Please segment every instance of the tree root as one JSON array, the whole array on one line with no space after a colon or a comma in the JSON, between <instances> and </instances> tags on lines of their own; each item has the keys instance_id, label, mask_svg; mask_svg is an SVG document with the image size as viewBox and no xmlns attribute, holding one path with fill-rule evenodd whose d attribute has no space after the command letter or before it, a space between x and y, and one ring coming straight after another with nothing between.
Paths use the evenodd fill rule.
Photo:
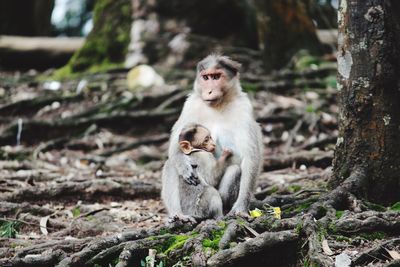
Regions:
<instances>
[{"instance_id":1,"label":"tree root","mask_svg":"<svg viewBox=\"0 0 400 267\"><path fill-rule=\"evenodd\" d=\"M274 156L269 157L264 160L264 171L268 171L290 167L294 164L299 165L303 164L308 165L322 166L326 167L330 165L332 161L333 157L333 151L325 151L313 150L311 151L302 151L293 153L288 155Z\"/></svg>"},{"instance_id":2,"label":"tree root","mask_svg":"<svg viewBox=\"0 0 400 267\"><path fill-rule=\"evenodd\" d=\"M37 266L50 267L54 266L65 256L65 252L62 250L55 250L48 254L40 255L27 255L26 257L22 258L17 258L10 260L6 259L4 260L0 260L0 266L5 267L29 266Z\"/></svg>"},{"instance_id":3,"label":"tree root","mask_svg":"<svg viewBox=\"0 0 400 267\"><path fill-rule=\"evenodd\" d=\"M295 257L295 255L286 255L286 259L279 259L276 247L279 246L292 246L296 247L299 237L297 234L292 231L283 231L281 232L273 232L275 233L266 232L254 238L239 244L235 247L221 251L211 257L207 262L207 266L244 266L239 264L248 261L248 262L249 266L255 266L249 263L255 260L258 261L257 266L260 266L261 261L266 261L272 265L281 260L285 260L291 256ZM275 255L271 253L270 257L258 258L257 254L268 252L273 252L277 254ZM278 267L283 265L274 265ZM284 252L287 253L288 249Z\"/></svg>"},{"instance_id":4,"label":"tree root","mask_svg":"<svg viewBox=\"0 0 400 267\"><path fill-rule=\"evenodd\" d=\"M5 193L0 196L0 200L17 202L21 201L38 200L46 200L60 198L64 199L70 197L78 196L82 199L94 199L99 193L103 196L108 195L110 196L131 198L140 197L155 197L159 195L160 191L160 185L155 183L156 184L147 183L142 180L136 180L129 177L129 179L120 180L108 178L106 179L94 179L77 183L69 181L61 183L48 185L47 187L29 187L21 189L18 189L11 193Z\"/></svg>"},{"instance_id":5,"label":"tree root","mask_svg":"<svg viewBox=\"0 0 400 267\"><path fill-rule=\"evenodd\" d=\"M390 240L383 242L377 246L364 252L355 258L352 262L355 266L360 265L366 264L374 260L379 259L386 260L386 258L382 258L382 255L387 255L386 247L387 248L391 248L392 246L396 246L400 245L400 238L395 238Z\"/></svg>"},{"instance_id":6,"label":"tree root","mask_svg":"<svg viewBox=\"0 0 400 267\"><path fill-rule=\"evenodd\" d=\"M88 244L83 250L73 254L65 258L56 265L58 267L63 267L84 266L86 262L87 262L95 256L100 253L104 250L117 245L124 242L135 240L143 239L143 238L157 234L157 230L149 231L148 232L142 231L127 232L123 233L100 239L95 239Z\"/></svg>"},{"instance_id":7,"label":"tree root","mask_svg":"<svg viewBox=\"0 0 400 267\"><path fill-rule=\"evenodd\" d=\"M352 234L360 232L385 231L385 232L400 233L400 212L389 211L385 212L367 211L362 213L356 214L349 214L342 217L331 225L337 230L338 233L347 234Z\"/></svg>"},{"instance_id":8,"label":"tree root","mask_svg":"<svg viewBox=\"0 0 400 267\"><path fill-rule=\"evenodd\" d=\"M144 126L142 125L151 123L153 125L158 122L162 122L163 127L169 128L168 126L170 123L166 123L166 120L171 123L179 115L180 110L176 109L169 109L171 110L155 111L117 112L110 114L102 114L91 116L93 117L75 119L69 118L52 121L44 121L30 120L23 123L22 130L23 136L29 136L29 139L22 138L21 142L32 145L42 141L62 137L68 135L76 135L81 133L90 126L95 124L100 127L122 129L127 127L131 128L136 125ZM0 146L15 144L16 137L18 132L18 124L16 123L7 128L1 133L0 140Z\"/></svg>"}]
</instances>

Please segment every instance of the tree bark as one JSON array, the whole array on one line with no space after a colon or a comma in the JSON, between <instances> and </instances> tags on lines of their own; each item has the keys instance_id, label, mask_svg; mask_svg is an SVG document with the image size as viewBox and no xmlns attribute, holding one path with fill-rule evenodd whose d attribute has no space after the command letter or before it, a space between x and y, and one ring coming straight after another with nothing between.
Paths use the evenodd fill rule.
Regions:
<instances>
[{"instance_id":1,"label":"tree bark","mask_svg":"<svg viewBox=\"0 0 400 267\"><path fill-rule=\"evenodd\" d=\"M329 184L335 187L344 182L349 176L356 195L372 201L388 204L399 200L400 180L400 90L400 3L394 0L354 1L342 0L339 9L338 87L340 91L340 99L341 103L339 133L335 154L334 165L334 174Z\"/></svg>"}]
</instances>

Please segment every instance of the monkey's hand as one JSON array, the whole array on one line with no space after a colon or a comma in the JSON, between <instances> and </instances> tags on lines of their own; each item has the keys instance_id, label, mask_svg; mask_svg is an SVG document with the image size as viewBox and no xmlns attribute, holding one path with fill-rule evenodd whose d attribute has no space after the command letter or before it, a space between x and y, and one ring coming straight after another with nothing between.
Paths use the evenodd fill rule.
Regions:
<instances>
[{"instance_id":1,"label":"monkey's hand","mask_svg":"<svg viewBox=\"0 0 400 267\"><path fill-rule=\"evenodd\" d=\"M196 171L197 165L191 164L190 160L186 156L182 156L182 157L177 163L177 169L178 173L187 184L197 186L200 182Z\"/></svg>"},{"instance_id":2,"label":"monkey's hand","mask_svg":"<svg viewBox=\"0 0 400 267\"><path fill-rule=\"evenodd\" d=\"M223 149L221 156L222 158L227 159L232 156L232 151L229 149Z\"/></svg>"}]
</instances>

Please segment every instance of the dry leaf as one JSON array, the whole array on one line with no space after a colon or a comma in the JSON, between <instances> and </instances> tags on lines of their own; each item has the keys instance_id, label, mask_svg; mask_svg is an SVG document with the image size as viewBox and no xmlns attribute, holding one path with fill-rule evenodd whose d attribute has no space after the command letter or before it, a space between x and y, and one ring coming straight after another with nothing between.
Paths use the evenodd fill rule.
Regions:
<instances>
[{"instance_id":1,"label":"dry leaf","mask_svg":"<svg viewBox=\"0 0 400 267\"><path fill-rule=\"evenodd\" d=\"M44 216L46 217L42 217L40 220L40 231L41 231L43 235L48 235L47 227L47 223L50 216Z\"/></svg>"},{"instance_id":2,"label":"dry leaf","mask_svg":"<svg viewBox=\"0 0 400 267\"><path fill-rule=\"evenodd\" d=\"M328 242L325 238L322 242L322 247L323 251L326 255L330 256L334 254L330 248L328 244Z\"/></svg>"},{"instance_id":3,"label":"dry leaf","mask_svg":"<svg viewBox=\"0 0 400 267\"><path fill-rule=\"evenodd\" d=\"M400 258L400 253L394 250L390 250L386 249L386 250L391 257L395 260L399 260Z\"/></svg>"}]
</instances>

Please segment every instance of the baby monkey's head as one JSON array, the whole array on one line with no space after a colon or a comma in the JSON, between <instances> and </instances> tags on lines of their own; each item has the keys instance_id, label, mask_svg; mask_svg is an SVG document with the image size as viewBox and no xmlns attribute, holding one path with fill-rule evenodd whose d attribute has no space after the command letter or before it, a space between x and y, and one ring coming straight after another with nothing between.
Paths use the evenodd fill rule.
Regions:
<instances>
[{"instance_id":1,"label":"baby monkey's head","mask_svg":"<svg viewBox=\"0 0 400 267\"><path fill-rule=\"evenodd\" d=\"M180 148L183 153L188 155L194 151L203 150L209 152L214 152L215 148L215 144L212 138L208 129L201 125L197 124L190 124L183 128L179 136L179 142Z\"/></svg>"}]
</instances>

